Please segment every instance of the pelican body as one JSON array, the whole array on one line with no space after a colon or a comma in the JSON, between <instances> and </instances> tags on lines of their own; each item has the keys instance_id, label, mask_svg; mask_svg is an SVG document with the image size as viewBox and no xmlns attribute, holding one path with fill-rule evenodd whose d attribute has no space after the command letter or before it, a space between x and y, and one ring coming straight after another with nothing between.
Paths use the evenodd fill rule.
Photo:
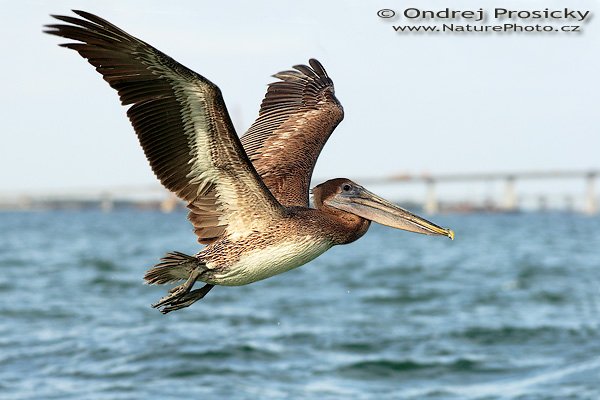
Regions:
<instances>
[{"instance_id":1,"label":"pelican body","mask_svg":"<svg viewBox=\"0 0 600 400\"><path fill-rule=\"evenodd\" d=\"M312 58L307 65L295 65L294 69L274 74L278 81L270 84L261 105L258 118L241 138L237 136L219 88L207 79L178 63L170 57L98 16L82 11L74 11L77 16L53 16L63 23L47 25L46 33L77 41L60 45L76 51L89 62L118 93L122 104L128 106L127 114L153 171L163 185L187 203L190 211L188 216L200 243L207 246L194 256L176 252L167 253L156 266L147 271L145 279L148 284L163 284L185 280L152 306L165 313L187 307L205 296L215 285L234 286L249 284L287 271L307 263L334 246L353 242L365 234L372 221L396 228L423 234L453 237L453 233L385 200L346 178L333 179L314 187L313 192L314 209L309 206L309 185L315 163L326 141L343 118L343 109L335 96L333 83L320 62ZM200 289L191 290L197 280L206 283Z\"/></svg>"}]
</instances>

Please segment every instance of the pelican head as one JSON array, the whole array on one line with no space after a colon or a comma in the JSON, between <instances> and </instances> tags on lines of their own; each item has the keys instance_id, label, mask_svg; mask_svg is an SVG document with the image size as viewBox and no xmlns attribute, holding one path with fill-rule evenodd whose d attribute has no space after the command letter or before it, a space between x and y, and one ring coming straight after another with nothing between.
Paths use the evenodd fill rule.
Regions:
<instances>
[{"instance_id":1,"label":"pelican head","mask_svg":"<svg viewBox=\"0 0 600 400\"><path fill-rule=\"evenodd\" d=\"M439 226L400 207L374 194L355 182L345 178L336 178L325 182L313 188L313 194L315 207L322 210L331 209L339 210L356 215L364 219L402 230L429 235L442 235L454 239L454 231Z\"/></svg>"}]
</instances>

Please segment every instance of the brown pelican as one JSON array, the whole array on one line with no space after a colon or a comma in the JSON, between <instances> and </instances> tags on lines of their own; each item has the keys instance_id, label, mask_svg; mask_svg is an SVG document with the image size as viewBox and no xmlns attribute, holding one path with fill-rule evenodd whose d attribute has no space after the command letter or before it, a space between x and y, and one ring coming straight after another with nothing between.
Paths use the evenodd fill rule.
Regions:
<instances>
[{"instance_id":1,"label":"brown pelican","mask_svg":"<svg viewBox=\"0 0 600 400\"><path fill-rule=\"evenodd\" d=\"M372 221L396 228L429 235L443 235L453 238L453 233L383 199L350 180L342 178L330 180L313 188L314 209L309 207L309 185L313 169L322 147L343 117L343 109L334 94L334 85L319 61L311 59L308 66L301 64L273 76L280 80L269 85L257 119L240 140L236 134L219 88L207 79L180 64L165 54L101 18L83 11L74 11L80 18L68 16L52 16L65 23L46 25L47 33L78 41L60 45L74 50L89 61L119 95L122 104L130 106L126 111L153 171L164 186L188 203L189 217L199 242L208 245L194 256L172 251L144 275L148 284L162 284L184 280L153 306L165 313L185 307L204 297L214 285L232 286L249 284L295 268L309 262L335 245L351 243L364 235ZM206 283L202 288L191 290L197 280Z\"/></svg>"}]
</instances>

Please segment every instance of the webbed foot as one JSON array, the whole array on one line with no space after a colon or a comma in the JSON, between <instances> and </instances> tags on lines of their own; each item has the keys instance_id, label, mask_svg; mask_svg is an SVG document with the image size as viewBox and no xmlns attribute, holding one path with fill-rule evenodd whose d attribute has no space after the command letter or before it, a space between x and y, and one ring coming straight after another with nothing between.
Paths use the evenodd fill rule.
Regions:
<instances>
[{"instance_id":1,"label":"webbed foot","mask_svg":"<svg viewBox=\"0 0 600 400\"><path fill-rule=\"evenodd\" d=\"M160 299L157 303L151 305L154 308L158 308L166 304L176 301L181 298L188 294L196 281L200 274L200 272L196 267L190 274L188 278L184 283L173 288L169 290L169 294Z\"/></svg>"},{"instance_id":2,"label":"webbed foot","mask_svg":"<svg viewBox=\"0 0 600 400\"><path fill-rule=\"evenodd\" d=\"M205 284L202 288L191 291L184 295L170 301L166 303L163 303L164 307L160 311L161 313L166 314L172 311L178 310L189 306L202 298L215 286L210 284Z\"/></svg>"}]
</instances>

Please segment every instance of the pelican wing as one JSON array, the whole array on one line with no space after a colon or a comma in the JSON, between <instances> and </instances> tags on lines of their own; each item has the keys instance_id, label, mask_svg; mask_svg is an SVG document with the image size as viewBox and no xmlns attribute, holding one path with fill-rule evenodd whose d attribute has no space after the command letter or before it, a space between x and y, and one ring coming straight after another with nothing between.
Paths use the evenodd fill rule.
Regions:
<instances>
[{"instance_id":1,"label":"pelican wing","mask_svg":"<svg viewBox=\"0 0 600 400\"><path fill-rule=\"evenodd\" d=\"M288 206L308 206L309 186L313 170L320 152L333 131L343 118L343 108L335 96L333 83L319 61L311 59L308 66L304 65L294 66L295 70L284 71L274 75L279 81L270 84L260 109L258 118L241 139L247 154L263 181L281 204Z\"/></svg>"},{"instance_id":2,"label":"pelican wing","mask_svg":"<svg viewBox=\"0 0 600 400\"><path fill-rule=\"evenodd\" d=\"M127 113L153 171L164 186L189 203L190 212L189 216L201 243L208 243L223 235L244 236L252 231L265 228L275 216L281 215L282 208L261 180L245 153L233 127L219 88L205 78L183 66L165 54L95 15L81 11L74 11L80 18L65 16L53 16L66 24L48 24L46 32L79 42L60 45L75 50L89 61L111 86L117 90L123 105L131 105Z\"/></svg>"}]
</instances>

